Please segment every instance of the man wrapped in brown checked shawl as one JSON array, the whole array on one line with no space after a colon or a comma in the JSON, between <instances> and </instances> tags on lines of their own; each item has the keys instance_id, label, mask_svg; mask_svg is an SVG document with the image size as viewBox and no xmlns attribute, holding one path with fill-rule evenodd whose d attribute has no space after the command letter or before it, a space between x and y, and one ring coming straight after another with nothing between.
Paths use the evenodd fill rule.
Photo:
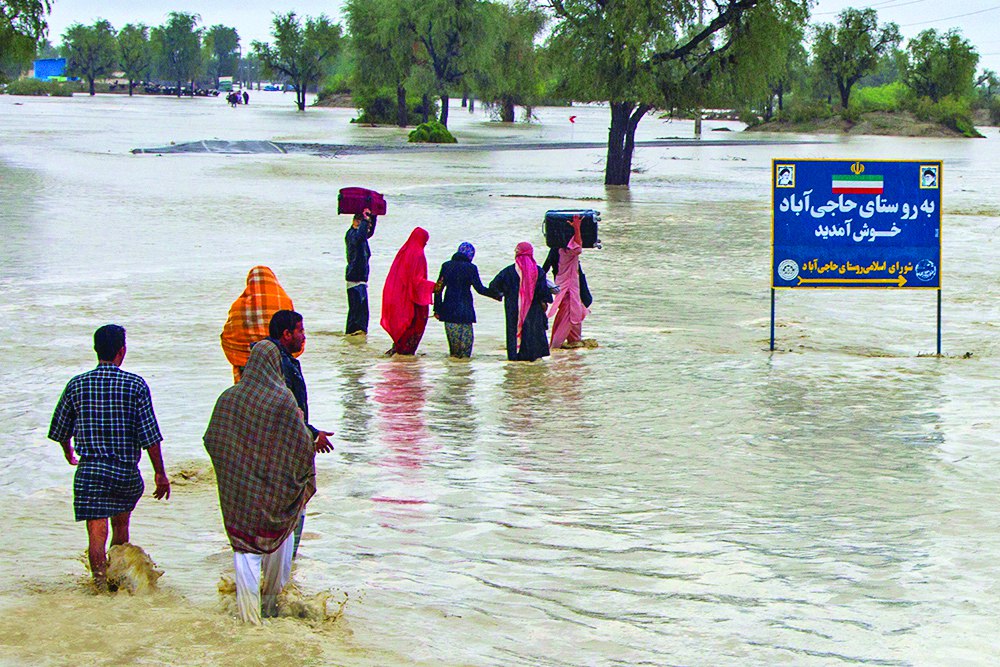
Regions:
<instances>
[{"instance_id":1,"label":"man wrapped in brown checked shawl","mask_svg":"<svg viewBox=\"0 0 1000 667\"><path fill-rule=\"evenodd\" d=\"M262 592L264 616L275 616L277 595L290 578L294 528L305 505L315 492L315 451L311 435L304 422L293 394L285 385L280 366L281 355L275 343L265 340L254 345L240 382L221 394L203 440L214 465L225 528L235 553L237 602L243 621L260 624ZM260 573L263 564L264 582L261 590Z\"/></svg>"}]
</instances>

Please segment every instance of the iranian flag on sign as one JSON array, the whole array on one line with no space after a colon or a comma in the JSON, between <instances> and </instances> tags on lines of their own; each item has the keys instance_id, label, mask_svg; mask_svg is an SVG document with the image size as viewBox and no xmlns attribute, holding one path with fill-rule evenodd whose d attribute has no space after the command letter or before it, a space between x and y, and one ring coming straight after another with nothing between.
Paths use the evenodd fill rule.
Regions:
<instances>
[{"instance_id":1,"label":"iranian flag on sign","mask_svg":"<svg viewBox=\"0 0 1000 667\"><path fill-rule=\"evenodd\" d=\"M832 178L832 190L833 194L874 194L878 195L883 194L883 176L879 175L834 175Z\"/></svg>"}]
</instances>

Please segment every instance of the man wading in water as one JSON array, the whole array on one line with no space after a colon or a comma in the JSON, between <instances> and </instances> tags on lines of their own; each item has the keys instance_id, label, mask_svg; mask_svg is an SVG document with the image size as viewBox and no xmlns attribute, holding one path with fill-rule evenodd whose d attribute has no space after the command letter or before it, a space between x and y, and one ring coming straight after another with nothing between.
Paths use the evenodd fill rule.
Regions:
<instances>
[{"instance_id":1,"label":"man wading in water","mask_svg":"<svg viewBox=\"0 0 1000 667\"><path fill-rule=\"evenodd\" d=\"M66 461L77 468L74 479L74 508L76 521L86 521L89 540L88 556L93 579L99 590L106 588L108 521L110 517L112 530L111 546L128 543L130 516L145 488L138 466L142 450L146 450L155 473L155 499L169 498L170 488L160 450L162 438L153 409L149 389L142 377L120 370L126 352L124 327L111 324L101 327L94 333L94 348L100 362L95 369L72 378L65 388L53 414L48 437L62 445Z\"/></svg>"}]
</instances>

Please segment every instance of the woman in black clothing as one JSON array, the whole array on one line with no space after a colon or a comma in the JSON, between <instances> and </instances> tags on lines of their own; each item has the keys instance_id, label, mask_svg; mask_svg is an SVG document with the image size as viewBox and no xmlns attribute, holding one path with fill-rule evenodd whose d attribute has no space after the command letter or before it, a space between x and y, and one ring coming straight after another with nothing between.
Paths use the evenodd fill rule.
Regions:
<instances>
[{"instance_id":1,"label":"woman in black clothing","mask_svg":"<svg viewBox=\"0 0 1000 667\"><path fill-rule=\"evenodd\" d=\"M552 302L552 296L545 279L544 271L535 263L531 243L522 242L517 245L515 253L515 263L505 268L490 282L489 289L503 296L506 319L506 347L509 360L532 361L549 355L549 346L546 332L548 325L545 306Z\"/></svg>"},{"instance_id":2,"label":"woman in black clothing","mask_svg":"<svg viewBox=\"0 0 1000 667\"><path fill-rule=\"evenodd\" d=\"M479 294L499 300L499 295L483 286L477 267L472 262L476 250L469 242L463 242L451 259L442 265L434 294L434 316L444 323L451 358L471 358L474 339L473 325L476 321L471 289L475 289Z\"/></svg>"}]
</instances>

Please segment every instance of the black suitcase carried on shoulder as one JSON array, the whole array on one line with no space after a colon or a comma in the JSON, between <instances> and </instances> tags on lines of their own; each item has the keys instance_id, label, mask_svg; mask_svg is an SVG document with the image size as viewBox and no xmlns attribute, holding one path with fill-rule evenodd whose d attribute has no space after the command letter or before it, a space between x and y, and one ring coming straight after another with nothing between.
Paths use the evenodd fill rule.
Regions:
<instances>
[{"instance_id":1,"label":"black suitcase carried on shoulder","mask_svg":"<svg viewBox=\"0 0 1000 667\"><path fill-rule=\"evenodd\" d=\"M570 223L574 216L581 216L581 235L584 248L591 248L600 247L600 241L598 235L598 224L600 220L600 212L593 209L577 209L575 210L550 210L546 212L543 225L546 244L549 248L565 248L573 237L573 229Z\"/></svg>"}]
</instances>

